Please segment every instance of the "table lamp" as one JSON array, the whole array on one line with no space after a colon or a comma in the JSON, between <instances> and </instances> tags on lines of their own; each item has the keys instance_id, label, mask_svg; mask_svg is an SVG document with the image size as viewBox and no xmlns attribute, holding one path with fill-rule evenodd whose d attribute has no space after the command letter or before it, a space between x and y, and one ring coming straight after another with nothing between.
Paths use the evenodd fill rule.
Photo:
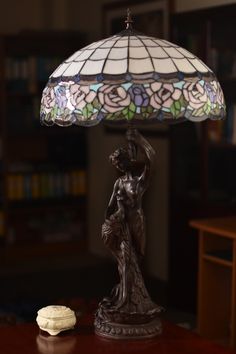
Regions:
<instances>
[{"instance_id":1,"label":"table lamp","mask_svg":"<svg viewBox=\"0 0 236 354\"><path fill-rule=\"evenodd\" d=\"M91 44L80 50L64 61L52 74L43 92L41 106L41 119L43 124L50 125L68 126L74 124L89 127L102 122L127 127L126 146L118 149L110 155L110 161L120 173L120 177L115 181L111 198L106 211L104 224L102 226L102 240L117 261L119 276L119 284L114 287L110 295L101 301L95 315L95 333L103 337L116 339L149 338L161 333L162 327L160 318L163 308L152 301L145 286L140 268L145 250L145 223L142 205L142 197L148 186L154 163L155 153L149 142L136 130L137 126L163 122L172 123L188 120L199 123L207 118L222 119L225 114L225 104L222 90L213 72L198 58L186 50L165 40L147 36L134 30L132 26L132 20L128 9L125 30L115 35ZM138 158L142 153L143 159L142 167L137 169Z\"/></svg>"}]
</instances>

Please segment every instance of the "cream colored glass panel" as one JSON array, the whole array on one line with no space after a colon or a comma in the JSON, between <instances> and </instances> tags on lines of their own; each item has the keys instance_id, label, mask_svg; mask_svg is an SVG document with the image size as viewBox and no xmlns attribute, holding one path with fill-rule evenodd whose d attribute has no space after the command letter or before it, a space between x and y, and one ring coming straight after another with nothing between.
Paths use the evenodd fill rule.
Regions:
<instances>
[{"instance_id":1,"label":"cream colored glass panel","mask_svg":"<svg viewBox=\"0 0 236 354\"><path fill-rule=\"evenodd\" d=\"M117 61L109 60L109 58L106 62L103 72L103 73L108 74L122 74L126 72L127 70L127 59Z\"/></svg>"},{"instance_id":2,"label":"cream colored glass panel","mask_svg":"<svg viewBox=\"0 0 236 354\"><path fill-rule=\"evenodd\" d=\"M168 46L170 45L164 42L166 41L159 39L153 39L153 40L156 44L157 45L161 45L159 46L164 47Z\"/></svg>"},{"instance_id":3,"label":"cream colored glass panel","mask_svg":"<svg viewBox=\"0 0 236 354\"><path fill-rule=\"evenodd\" d=\"M80 73L85 75L96 74L100 74L104 63L104 60L94 61L87 60L85 63L85 64Z\"/></svg>"},{"instance_id":4,"label":"cream colored glass panel","mask_svg":"<svg viewBox=\"0 0 236 354\"><path fill-rule=\"evenodd\" d=\"M144 46L140 47L130 47L129 50L129 56L132 58L145 58L149 56L149 55L147 51Z\"/></svg>"},{"instance_id":5,"label":"cream colored glass panel","mask_svg":"<svg viewBox=\"0 0 236 354\"><path fill-rule=\"evenodd\" d=\"M203 72L205 73L209 71L212 72L208 67L203 64L200 60L196 58L197 59L189 59L189 60L194 66L198 71Z\"/></svg>"},{"instance_id":6,"label":"cream colored glass panel","mask_svg":"<svg viewBox=\"0 0 236 354\"><path fill-rule=\"evenodd\" d=\"M57 77L61 76L63 72L67 69L70 64L69 64L64 63L62 64L54 71L50 77Z\"/></svg>"},{"instance_id":7,"label":"cream colored glass panel","mask_svg":"<svg viewBox=\"0 0 236 354\"><path fill-rule=\"evenodd\" d=\"M177 67L179 71L183 72L184 73L192 73L196 72L196 71L195 67L190 64L187 59L173 59L173 60Z\"/></svg>"},{"instance_id":8,"label":"cream colored glass panel","mask_svg":"<svg viewBox=\"0 0 236 354\"><path fill-rule=\"evenodd\" d=\"M179 58L184 58L183 54L182 54L175 49L176 48L170 47L166 47L165 50L169 55L170 57Z\"/></svg>"},{"instance_id":9,"label":"cream colored glass panel","mask_svg":"<svg viewBox=\"0 0 236 354\"><path fill-rule=\"evenodd\" d=\"M85 51L84 50L89 49L89 47L91 47L93 43L90 43L90 44L82 48L81 47L81 51Z\"/></svg>"},{"instance_id":10,"label":"cream colored glass panel","mask_svg":"<svg viewBox=\"0 0 236 354\"><path fill-rule=\"evenodd\" d=\"M168 54L160 47L156 47L158 46L154 47L149 47L148 50L149 54L150 52L151 57L156 58L168 58Z\"/></svg>"},{"instance_id":11,"label":"cream colored glass panel","mask_svg":"<svg viewBox=\"0 0 236 354\"><path fill-rule=\"evenodd\" d=\"M128 45L128 38L126 37L121 37L123 38L119 40L115 43L114 47L127 47Z\"/></svg>"},{"instance_id":12,"label":"cream colored glass panel","mask_svg":"<svg viewBox=\"0 0 236 354\"><path fill-rule=\"evenodd\" d=\"M105 59L107 56L109 52L110 48L108 49L109 48L105 49L101 49L99 48L98 50L97 48L91 56L90 59L96 60Z\"/></svg>"},{"instance_id":13,"label":"cream colored glass panel","mask_svg":"<svg viewBox=\"0 0 236 354\"><path fill-rule=\"evenodd\" d=\"M78 51L77 51L67 59L66 60L65 62L69 63L70 62L71 62L83 52L80 50Z\"/></svg>"},{"instance_id":14,"label":"cream colored glass panel","mask_svg":"<svg viewBox=\"0 0 236 354\"><path fill-rule=\"evenodd\" d=\"M152 37L142 34L138 35L135 35L136 38L141 38L143 40L144 39L148 39L152 38Z\"/></svg>"},{"instance_id":15,"label":"cream colored glass panel","mask_svg":"<svg viewBox=\"0 0 236 354\"><path fill-rule=\"evenodd\" d=\"M75 60L75 62L77 62L85 60L89 58L90 56L94 51L94 49L90 50L86 50L84 51L80 54L78 56Z\"/></svg>"},{"instance_id":16,"label":"cream colored glass panel","mask_svg":"<svg viewBox=\"0 0 236 354\"><path fill-rule=\"evenodd\" d=\"M104 40L103 40L96 42L92 44L92 45L87 48L91 49L95 49L102 45L104 42Z\"/></svg>"},{"instance_id":17,"label":"cream colored glass panel","mask_svg":"<svg viewBox=\"0 0 236 354\"><path fill-rule=\"evenodd\" d=\"M145 45L149 47L156 47L157 46L157 42L156 44L153 40L149 39L144 39L142 40Z\"/></svg>"},{"instance_id":18,"label":"cream colored glass panel","mask_svg":"<svg viewBox=\"0 0 236 354\"><path fill-rule=\"evenodd\" d=\"M178 47L178 51L182 53L185 57L190 58L195 58L195 55L191 53L185 49L181 47Z\"/></svg>"},{"instance_id":19,"label":"cream colored glass panel","mask_svg":"<svg viewBox=\"0 0 236 354\"><path fill-rule=\"evenodd\" d=\"M114 40L109 40L104 42L104 44L103 44L98 48L108 48L113 47L113 46L117 40L118 39Z\"/></svg>"},{"instance_id":20,"label":"cream colored glass panel","mask_svg":"<svg viewBox=\"0 0 236 354\"><path fill-rule=\"evenodd\" d=\"M171 47L177 47L179 46L166 40L161 40L163 44Z\"/></svg>"},{"instance_id":21,"label":"cream colored glass panel","mask_svg":"<svg viewBox=\"0 0 236 354\"><path fill-rule=\"evenodd\" d=\"M177 71L177 70L174 64L171 59L157 59L153 58L154 67L156 72L161 73L172 73Z\"/></svg>"},{"instance_id":22,"label":"cream colored glass panel","mask_svg":"<svg viewBox=\"0 0 236 354\"><path fill-rule=\"evenodd\" d=\"M134 59L130 59L129 62L129 71L132 73L136 73L138 74L152 72L154 69L150 59L149 58L147 59L140 59L138 60Z\"/></svg>"},{"instance_id":23,"label":"cream colored glass panel","mask_svg":"<svg viewBox=\"0 0 236 354\"><path fill-rule=\"evenodd\" d=\"M84 62L78 62L76 63L74 62L70 64L68 68L67 68L63 74L63 76L70 76L78 74L78 73L82 66Z\"/></svg>"},{"instance_id":24,"label":"cream colored glass panel","mask_svg":"<svg viewBox=\"0 0 236 354\"><path fill-rule=\"evenodd\" d=\"M108 56L109 59L122 59L127 58L128 50L127 46L126 48L115 48L113 47L110 52Z\"/></svg>"},{"instance_id":25,"label":"cream colored glass panel","mask_svg":"<svg viewBox=\"0 0 236 354\"><path fill-rule=\"evenodd\" d=\"M142 42L138 39L136 38L134 39L130 39L129 41L129 45L134 47L138 47L143 46Z\"/></svg>"}]
</instances>

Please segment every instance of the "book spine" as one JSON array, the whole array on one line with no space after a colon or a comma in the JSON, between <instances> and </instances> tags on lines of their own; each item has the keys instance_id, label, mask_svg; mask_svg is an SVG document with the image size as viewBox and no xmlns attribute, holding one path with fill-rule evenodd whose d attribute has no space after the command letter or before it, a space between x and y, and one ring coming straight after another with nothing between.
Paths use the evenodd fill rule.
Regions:
<instances>
[{"instance_id":1,"label":"book spine","mask_svg":"<svg viewBox=\"0 0 236 354\"><path fill-rule=\"evenodd\" d=\"M40 184L39 175L37 174L33 174L31 177L31 194L33 199L38 199L40 196Z\"/></svg>"},{"instance_id":2,"label":"book spine","mask_svg":"<svg viewBox=\"0 0 236 354\"><path fill-rule=\"evenodd\" d=\"M76 197L77 196L82 196L86 194L86 173L84 169L76 170L64 172L50 172L28 173L10 173L7 178L7 196L9 200L21 200L57 198L62 198L68 196Z\"/></svg>"}]
</instances>

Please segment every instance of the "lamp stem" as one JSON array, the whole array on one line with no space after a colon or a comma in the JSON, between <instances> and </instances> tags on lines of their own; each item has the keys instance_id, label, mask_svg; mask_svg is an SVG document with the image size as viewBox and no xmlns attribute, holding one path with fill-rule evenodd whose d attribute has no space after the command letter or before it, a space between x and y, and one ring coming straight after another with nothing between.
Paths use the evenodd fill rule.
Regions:
<instances>
[{"instance_id":1,"label":"lamp stem","mask_svg":"<svg viewBox=\"0 0 236 354\"><path fill-rule=\"evenodd\" d=\"M129 136L130 136L134 133L136 129L132 125L128 127L127 134L126 134L128 142L128 152L131 159L132 160L136 160L137 158L137 146L133 141L129 140Z\"/></svg>"},{"instance_id":2,"label":"lamp stem","mask_svg":"<svg viewBox=\"0 0 236 354\"><path fill-rule=\"evenodd\" d=\"M128 29L132 29L132 25L133 21L131 16L131 12L129 8L127 10L127 17L125 21L126 25L126 30Z\"/></svg>"}]
</instances>

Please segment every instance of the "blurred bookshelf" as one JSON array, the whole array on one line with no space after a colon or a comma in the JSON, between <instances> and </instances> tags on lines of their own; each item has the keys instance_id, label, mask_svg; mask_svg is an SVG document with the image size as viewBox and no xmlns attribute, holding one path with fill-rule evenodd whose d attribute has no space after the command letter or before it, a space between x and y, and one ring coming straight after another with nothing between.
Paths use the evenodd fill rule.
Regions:
<instances>
[{"instance_id":1,"label":"blurred bookshelf","mask_svg":"<svg viewBox=\"0 0 236 354\"><path fill-rule=\"evenodd\" d=\"M70 252L67 254L82 252L86 249L87 179L87 144L86 129L75 127L69 127L65 129L58 127L41 127L39 116L41 95L48 78L55 68L67 57L86 44L86 37L80 33L74 32L27 32L17 35L0 36L0 114L1 120L0 155L0 254L12 254L20 259L26 254L31 258L47 253L54 254Z\"/></svg>"},{"instance_id":2,"label":"blurred bookshelf","mask_svg":"<svg viewBox=\"0 0 236 354\"><path fill-rule=\"evenodd\" d=\"M235 152L236 142L236 97L235 93L236 87L236 47L234 36L236 32L234 22L236 11L236 4L224 6L219 6L203 10L187 12L173 16L172 23L172 27L173 41L184 47L198 56L213 70L220 82L224 92L227 109L227 118L223 121L215 121L211 120L204 122L199 126L192 124L193 133L195 136L191 143L201 147L201 154L197 162L200 173L200 177L197 182L186 192L198 199L208 203L217 203L215 202L230 204L236 197L236 188L232 190L232 182L236 176L236 169L232 164L232 153L234 160L236 157ZM222 183L218 187L214 184L219 174ZM231 182L227 179L230 171L232 178ZM219 167L217 173L216 167Z\"/></svg>"},{"instance_id":3,"label":"blurred bookshelf","mask_svg":"<svg viewBox=\"0 0 236 354\"><path fill-rule=\"evenodd\" d=\"M199 57L214 71L223 89L227 107L227 118L223 121L212 121L208 120L201 123L188 122L171 128L170 204L169 263L170 295L173 306L192 312L196 309L198 249L197 239L188 225L189 219L235 215L236 211L236 96L236 44L235 40L236 30L235 23L236 5L233 4L173 14L171 18L171 41L185 48Z\"/></svg>"}]
</instances>

